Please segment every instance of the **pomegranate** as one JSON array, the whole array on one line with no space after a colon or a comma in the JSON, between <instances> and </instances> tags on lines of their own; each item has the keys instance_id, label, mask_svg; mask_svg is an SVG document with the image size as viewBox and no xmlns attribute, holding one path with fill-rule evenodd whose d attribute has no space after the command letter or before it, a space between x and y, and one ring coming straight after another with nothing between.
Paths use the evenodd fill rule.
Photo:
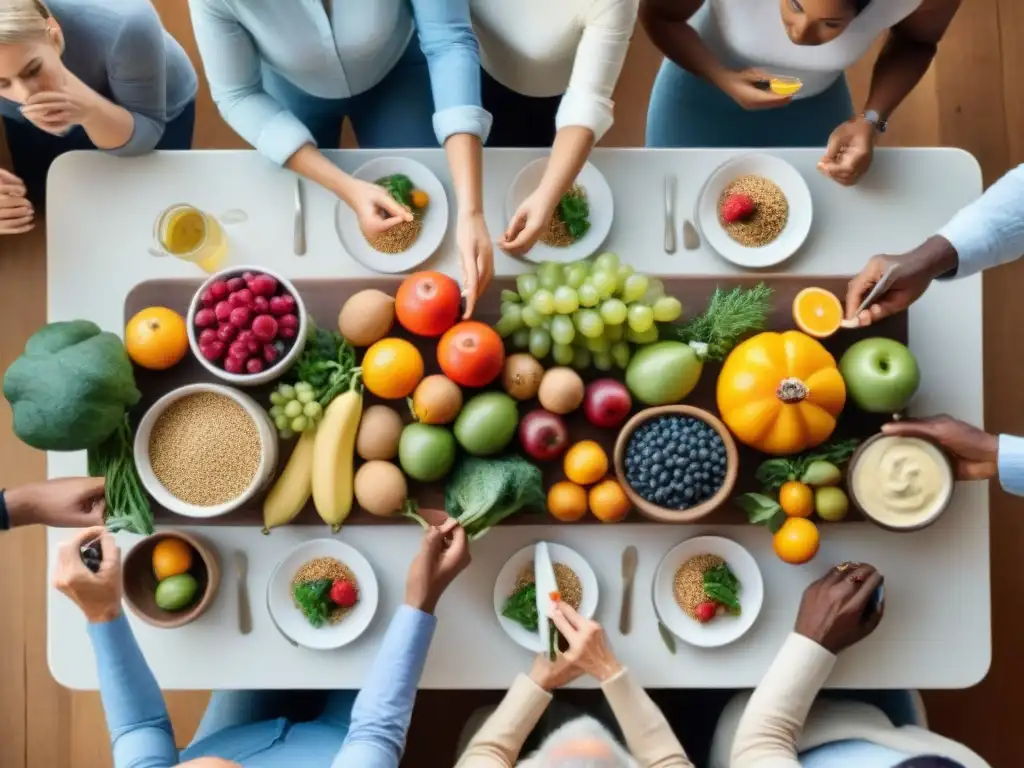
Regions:
<instances>
[{"instance_id":1,"label":"pomegranate","mask_svg":"<svg viewBox=\"0 0 1024 768\"><path fill-rule=\"evenodd\" d=\"M438 272L427 271L415 273L404 280L399 288L395 298L395 314L400 324L410 332L424 337L439 337L458 321L461 305L461 293L457 282L448 276Z\"/></svg>"}]
</instances>

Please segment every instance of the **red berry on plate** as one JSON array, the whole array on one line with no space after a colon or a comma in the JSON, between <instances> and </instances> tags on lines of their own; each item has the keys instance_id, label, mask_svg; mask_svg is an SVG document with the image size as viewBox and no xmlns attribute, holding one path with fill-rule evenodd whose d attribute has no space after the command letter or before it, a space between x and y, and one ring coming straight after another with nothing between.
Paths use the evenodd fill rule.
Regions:
<instances>
[{"instance_id":1,"label":"red berry on plate","mask_svg":"<svg viewBox=\"0 0 1024 768\"><path fill-rule=\"evenodd\" d=\"M261 353L263 345L264 343L257 338L253 337L246 340L246 345L250 355L257 355Z\"/></svg>"},{"instance_id":2,"label":"red berry on plate","mask_svg":"<svg viewBox=\"0 0 1024 768\"><path fill-rule=\"evenodd\" d=\"M339 579L334 581L331 587L329 595L331 601L340 607L349 608L355 605L358 599L358 595L354 585L343 579Z\"/></svg>"},{"instance_id":3,"label":"red berry on plate","mask_svg":"<svg viewBox=\"0 0 1024 768\"><path fill-rule=\"evenodd\" d=\"M297 330L299 325L299 321L296 315L292 314L287 314L279 318L278 323L281 328L287 328Z\"/></svg>"},{"instance_id":4,"label":"red berry on plate","mask_svg":"<svg viewBox=\"0 0 1024 768\"><path fill-rule=\"evenodd\" d=\"M244 371L246 362L244 358L229 356L224 360L224 368L228 373L237 374L242 374Z\"/></svg>"},{"instance_id":5,"label":"red berry on plate","mask_svg":"<svg viewBox=\"0 0 1024 768\"><path fill-rule=\"evenodd\" d=\"M262 351L263 358L268 364L272 364L278 360L280 356L280 354L277 348L274 344L265 344Z\"/></svg>"},{"instance_id":6,"label":"red berry on plate","mask_svg":"<svg viewBox=\"0 0 1024 768\"><path fill-rule=\"evenodd\" d=\"M271 313L278 316L288 314L290 310L287 302L284 296L274 296L269 299L269 307Z\"/></svg>"},{"instance_id":7,"label":"red berry on plate","mask_svg":"<svg viewBox=\"0 0 1024 768\"><path fill-rule=\"evenodd\" d=\"M216 300L220 300L226 298L230 292L227 282L219 280L212 283L209 289L210 293Z\"/></svg>"},{"instance_id":8,"label":"red berry on plate","mask_svg":"<svg viewBox=\"0 0 1024 768\"><path fill-rule=\"evenodd\" d=\"M199 334L198 341L200 347L201 347L206 345L213 341L218 340L218 332L212 328L206 328Z\"/></svg>"},{"instance_id":9,"label":"red berry on plate","mask_svg":"<svg viewBox=\"0 0 1024 768\"><path fill-rule=\"evenodd\" d=\"M756 205L753 199L749 195L741 193L735 193L726 198L722 203L720 207L720 214L722 219L727 223L733 223L747 218L753 214L756 210Z\"/></svg>"},{"instance_id":10,"label":"red berry on plate","mask_svg":"<svg viewBox=\"0 0 1024 768\"><path fill-rule=\"evenodd\" d=\"M697 619L700 623L706 623L712 620L717 615L717 604L711 601L707 601L697 605L695 611Z\"/></svg>"},{"instance_id":11,"label":"red berry on plate","mask_svg":"<svg viewBox=\"0 0 1024 768\"><path fill-rule=\"evenodd\" d=\"M200 354L207 360L211 362L215 362L223 356L224 350L224 345L219 341L215 339L215 340L200 347Z\"/></svg>"},{"instance_id":12,"label":"red berry on plate","mask_svg":"<svg viewBox=\"0 0 1024 768\"><path fill-rule=\"evenodd\" d=\"M296 338L298 332L296 328L286 327L279 327L278 332L279 338L290 340Z\"/></svg>"},{"instance_id":13,"label":"red berry on plate","mask_svg":"<svg viewBox=\"0 0 1024 768\"><path fill-rule=\"evenodd\" d=\"M270 311L270 305L268 299L263 296L255 296L252 307L257 314L268 314Z\"/></svg>"},{"instance_id":14,"label":"red berry on plate","mask_svg":"<svg viewBox=\"0 0 1024 768\"><path fill-rule=\"evenodd\" d=\"M242 278L247 284L253 280L257 276L252 271L247 271L242 274Z\"/></svg>"},{"instance_id":15,"label":"red berry on plate","mask_svg":"<svg viewBox=\"0 0 1024 768\"><path fill-rule=\"evenodd\" d=\"M277 281L271 276L264 274L259 274L250 283L251 290L257 295L268 297L272 296L276 293L278 286Z\"/></svg>"},{"instance_id":16,"label":"red berry on plate","mask_svg":"<svg viewBox=\"0 0 1024 768\"><path fill-rule=\"evenodd\" d=\"M229 319L231 311L233 307L228 300L219 301L214 308L216 319L221 322L225 322Z\"/></svg>"},{"instance_id":17,"label":"red berry on plate","mask_svg":"<svg viewBox=\"0 0 1024 768\"><path fill-rule=\"evenodd\" d=\"M246 281L241 277L235 277L228 280L226 284L230 292L235 292L241 289L246 287Z\"/></svg>"},{"instance_id":18,"label":"red berry on plate","mask_svg":"<svg viewBox=\"0 0 1024 768\"><path fill-rule=\"evenodd\" d=\"M286 313L295 313L297 305L297 303L294 297L288 294L283 294L281 297L284 303L287 308Z\"/></svg>"},{"instance_id":19,"label":"red berry on plate","mask_svg":"<svg viewBox=\"0 0 1024 768\"><path fill-rule=\"evenodd\" d=\"M216 302L214 297L211 291L208 289L204 291L201 297L201 302L204 307L208 308L212 308Z\"/></svg>"},{"instance_id":20,"label":"red berry on plate","mask_svg":"<svg viewBox=\"0 0 1024 768\"><path fill-rule=\"evenodd\" d=\"M245 342L240 339L237 339L228 346L228 353L229 357L238 358L244 361L249 357L248 347Z\"/></svg>"},{"instance_id":21,"label":"red berry on plate","mask_svg":"<svg viewBox=\"0 0 1024 768\"><path fill-rule=\"evenodd\" d=\"M243 288L231 296L234 301L234 306L243 306L251 308L253 306L254 296L253 292L248 288Z\"/></svg>"},{"instance_id":22,"label":"red berry on plate","mask_svg":"<svg viewBox=\"0 0 1024 768\"><path fill-rule=\"evenodd\" d=\"M195 313L194 325L199 328L206 328L216 325L217 319L214 310L204 308Z\"/></svg>"},{"instance_id":23,"label":"red berry on plate","mask_svg":"<svg viewBox=\"0 0 1024 768\"><path fill-rule=\"evenodd\" d=\"M251 312L248 307L238 306L231 311L229 320L231 324L240 329L247 328L251 319Z\"/></svg>"},{"instance_id":24,"label":"red berry on plate","mask_svg":"<svg viewBox=\"0 0 1024 768\"><path fill-rule=\"evenodd\" d=\"M232 341L238 333L238 329L229 322L222 322L219 326L216 333L217 338L224 343L228 343Z\"/></svg>"},{"instance_id":25,"label":"red berry on plate","mask_svg":"<svg viewBox=\"0 0 1024 768\"><path fill-rule=\"evenodd\" d=\"M263 361L256 357L251 357L246 362L246 371L250 374L256 374L262 372L264 369Z\"/></svg>"},{"instance_id":26,"label":"red berry on plate","mask_svg":"<svg viewBox=\"0 0 1024 768\"><path fill-rule=\"evenodd\" d=\"M268 342L272 341L276 338L278 330L278 322L271 316L267 314L259 315L253 320L252 327L253 334L259 339L264 342Z\"/></svg>"}]
</instances>

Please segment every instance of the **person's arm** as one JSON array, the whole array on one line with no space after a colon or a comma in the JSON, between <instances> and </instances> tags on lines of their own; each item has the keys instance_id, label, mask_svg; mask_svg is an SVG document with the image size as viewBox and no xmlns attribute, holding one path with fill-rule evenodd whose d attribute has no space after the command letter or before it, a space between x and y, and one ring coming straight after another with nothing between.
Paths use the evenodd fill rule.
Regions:
<instances>
[{"instance_id":1,"label":"person's arm","mask_svg":"<svg viewBox=\"0 0 1024 768\"><path fill-rule=\"evenodd\" d=\"M179 758L171 723L161 692L124 616L118 613L117 617L106 621L89 623L88 630L96 659L102 702L111 738L115 768L164 768L177 765Z\"/></svg>"},{"instance_id":2,"label":"person's arm","mask_svg":"<svg viewBox=\"0 0 1024 768\"><path fill-rule=\"evenodd\" d=\"M523 745L552 699L551 694L525 675L521 674L516 679L499 706L474 735L456 764L456 768L513 768L516 764Z\"/></svg>"},{"instance_id":3,"label":"person's arm","mask_svg":"<svg viewBox=\"0 0 1024 768\"><path fill-rule=\"evenodd\" d=\"M693 764L659 708L629 674L625 667L600 685L626 740L630 752L642 768L692 768Z\"/></svg>"},{"instance_id":4,"label":"person's arm","mask_svg":"<svg viewBox=\"0 0 1024 768\"><path fill-rule=\"evenodd\" d=\"M796 745L798 736L816 697L830 674L837 657L814 641L800 634L791 633L763 679L754 692L740 720L733 743L730 768L799 768Z\"/></svg>"},{"instance_id":5,"label":"person's arm","mask_svg":"<svg viewBox=\"0 0 1024 768\"><path fill-rule=\"evenodd\" d=\"M356 699L352 709L351 722L346 738L332 765L336 768L355 766L362 768L397 768L403 751L420 678L436 625L434 616L407 605L401 605L392 620L365 684Z\"/></svg>"},{"instance_id":6,"label":"person's arm","mask_svg":"<svg viewBox=\"0 0 1024 768\"><path fill-rule=\"evenodd\" d=\"M716 57L688 21L703 6L704 0L641 0L639 11L640 19L650 39L664 56L682 68L715 85L728 70Z\"/></svg>"},{"instance_id":7,"label":"person's arm","mask_svg":"<svg viewBox=\"0 0 1024 768\"><path fill-rule=\"evenodd\" d=\"M998 475L1001 486L1006 492L1018 496L1024 496L1024 438L1004 434L999 436L998 459Z\"/></svg>"}]
</instances>

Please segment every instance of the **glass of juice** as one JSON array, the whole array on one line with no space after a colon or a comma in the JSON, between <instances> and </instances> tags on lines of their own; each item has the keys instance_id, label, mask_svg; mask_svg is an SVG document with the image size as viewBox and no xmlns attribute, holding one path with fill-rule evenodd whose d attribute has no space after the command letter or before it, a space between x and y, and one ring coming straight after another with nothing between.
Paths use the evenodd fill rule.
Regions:
<instances>
[{"instance_id":1,"label":"glass of juice","mask_svg":"<svg viewBox=\"0 0 1024 768\"><path fill-rule=\"evenodd\" d=\"M213 273L220 269L227 255L228 241L221 224L212 216L191 205L175 204L164 211L157 220L154 231L156 247L153 253L160 256L169 255L195 264L208 273Z\"/></svg>"},{"instance_id":2,"label":"glass of juice","mask_svg":"<svg viewBox=\"0 0 1024 768\"><path fill-rule=\"evenodd\" d=\"M769 82L769 87L772 92L782 96L791 96L797 93L802 87L802 81L798 78L783 76L772 76Z\"/></svg>"}]
</instances>

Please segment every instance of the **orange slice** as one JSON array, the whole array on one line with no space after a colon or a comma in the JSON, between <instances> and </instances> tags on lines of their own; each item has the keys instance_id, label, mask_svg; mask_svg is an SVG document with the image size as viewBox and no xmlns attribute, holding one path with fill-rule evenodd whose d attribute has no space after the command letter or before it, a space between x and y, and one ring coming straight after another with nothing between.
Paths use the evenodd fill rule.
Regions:
<instances>
[{"instance_id":1,"label":"orange slice","mask_svg":"<svg viewBox=\"0 0 1024 768\"><path fill-rule=\"evenodd\" d=\"M832 293L819 287L809 287L800 291L795 298L793 304L793 318L798 328L805 333L819 339L831 336L840 328L843 318L843 309L839 299Z\"/></svg>"}]
</instances>

